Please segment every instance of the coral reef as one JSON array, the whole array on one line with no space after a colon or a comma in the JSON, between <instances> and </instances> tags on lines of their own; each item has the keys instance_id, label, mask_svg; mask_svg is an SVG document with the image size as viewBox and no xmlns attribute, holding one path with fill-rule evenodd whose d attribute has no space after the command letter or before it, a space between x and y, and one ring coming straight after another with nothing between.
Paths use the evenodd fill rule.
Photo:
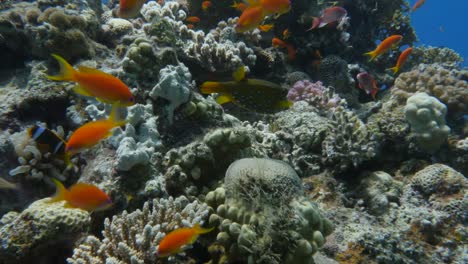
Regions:
<instances>
[{"instance_id":1,"label":"coral reef","mask_svg":"<svg viewBox=\"0 0 468 264\"><path fill-rule=\"evenodd\" d=\"M447 110L446 106L438 101L435 97L431 97L425 93L417 93L408 98L405 108L405 112L406 120L411 124L411 131L416 138L420 147L427 151L433 151L438 149L442 144L446 142L450 129L445 123L445 118Z\"/></svg>"},{"instance_id":2,"label":"coral reef","mask_svg":"<svg viewBox=\"0 0 468 264\"><path fill-rule=\"evenodd\" d=\"M318 207L307 198L303 196L303 191L300 179L290 166L281 161L268 159L239 159L232 164L226 172L225 187L220 187L206 195L206 202L217 212L211 215L209 221L210 225L218 225L221 231L217 237L217 242L224 246L227 250L229 257L243 262L266 263L313 263L312 255L324 244L326 236L331 233L333 228L330 222L321 216Z\"/></svg>"},{"instance_id":3,"label":"coral reef","mask_svg":"<svg viewBox=\"0 0 468 264\"><path fill-rule=\"evenodd\" d=\"M53 203L49 203L49 197L32 203L27 209L20 213L15 213L11 212L5 215L0 221L0 252L2 256L1 263L26 263L33 260L45 247L49 250L63 241L71 241L88 228L91 220L89 213L81 209L65 208L65 201Z\"/></svg>"},{"instance_id":4,"label":"coral reef","mask_svg":"<svg viewBox=\"0 0 468 264\"><path fill-rule=\"evenodd\" d=\"M409 62L409 69L420 64L437 64L447 69L458 69L462 63L463 59L460 55L450 48L444 47L420 46L414 48L412 52L412 58Z\"/></svg>"},{"instance_id":5,"label":"coral reef","mask_svg":"<svg viewBox=\"0 0 468 264\"><path fill-rule=\"evenodd\" d=\"M403 73L395 80L395 84L392 90L392 94L399 102L404 103L412 95L418 92L424 92L431 96L434 96L447 106L449 118L450 117L456 118L468 111L468 84L462 77L466 75L464 71L452 70L448 70L436 65L429 65L421 64L415 69L409 72Z\"/></svg>"},{"instance_id":6,"label":"coral reef","mask_svg":"<svg viewBox=\"0 0 468 264\"><path fill-rule=\"evenodd\" d=\"M143 206L142 210L137 210L131 213L124 212L120 215L116 215L112 219L107 218L104 223L104 229L102 233L104 238L100 239L94 236L88 236L83 243L75 248L73 256L67 260L71 263L81 264L114 263L165 263L164 259L158 258L157 251L157 245L167 233L181 227L191 227L196 224L203 224L208 217L209 212L206 204L195 201L191 203L184 195L177 198L155 199L151 202L146 202ZM184 257L174 256L173 261L182 261Z\"/></svg>"}]
</instances>

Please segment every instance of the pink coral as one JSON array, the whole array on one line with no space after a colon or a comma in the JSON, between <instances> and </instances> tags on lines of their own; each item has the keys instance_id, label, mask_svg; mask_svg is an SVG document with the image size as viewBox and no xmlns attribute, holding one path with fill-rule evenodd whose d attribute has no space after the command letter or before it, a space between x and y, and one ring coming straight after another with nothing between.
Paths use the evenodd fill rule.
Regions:
<instances>
[{"instance_id":1,"label":"pink coral","mask_svg":"<svg viewBox=\"0 0 468 264\"><path fill-rule=\"evenodd\" d=\"M289 91L287 97L290 100L295 102L300 101L305 101L321 110L326 110L334 108L345 103L344 101L329 88L324 86L322 82L318 81L314 83L307 80L303 80L301 81L297 81Z\"/></svg>"}]
</instances>

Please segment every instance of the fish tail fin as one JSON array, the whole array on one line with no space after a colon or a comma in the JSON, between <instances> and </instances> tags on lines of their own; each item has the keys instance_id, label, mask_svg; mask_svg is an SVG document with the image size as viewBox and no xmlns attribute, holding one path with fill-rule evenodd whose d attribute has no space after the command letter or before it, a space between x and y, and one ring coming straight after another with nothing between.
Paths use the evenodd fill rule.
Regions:
<instances>
[{"instance_id":1,"label":"fish tail fin","mask_svg":"<svg viewBox=\"0 0 468 264\"><path fill-rule=\"evenodd\" d=\"M201 85L200 90L202 94L208 94L224 92L222 91L224 90L220 82L213 82L207 81L209 82L205 82Z\"/></svg>"},{"instance_id":2,"label":"fish tail fin","mask_svg":"<svg viewBox=\"0 0 468 264\"><path fill-rule=\"evenodd\" d=\"M370 62L377 57L377 52L373 51L369 51L371 52L364 53L363 55L368 56L370 56L369 61Z\"/></svg>"},{"instance_id":3,"label":"fish tail fin","mask_svg":"<svg viewBox=\"0 0 468 264\"><path fill-rule=\"evenodd\" d=\"M195 224L193 228L195 229L197 234L203 234L211 232L215 227L205 228L200 227L199 223Z\"/></svg>"},{"instance_id":4,"label":"fish tail fin","mask_svg":"<svg viewBox=\"0 0 468 264\"><path fill-rule=\"evenodd\" d=\"M393 67L388 69L391 70L392 70L395 75L399 70L399 67L397 66Z\"/></svg>"},{"instance_id":5,"label":"fish tail fin","mask_svg":"<svg viewBox=\"0 0 468 264\"><path fill-rule=\"evenodd\" d=\"M309 31L317 28L320 24L320 19L317 17L313 17L313 19L312 26L306 31Z\"/></svg>"},{"instance_id":6,"label":"fish tail fin","mask_svg":"<svg viewBox=\"0 0 468 264\"><path fill-rule=\"evenodd\" d=\"M53 56L58 62L60 67L60 71L58 75L53 76L47 75L46 77L51 80L58 81L72 81L76 79L75 75L76 71L75 70L65 59L60 56L56 54L52 54L52 58Z\"/></svg>"},{"instance_id":7,"label":"fish tail fin","mask_svg":"<svg viewBox=\"0 0 468 264\"><path fill-rule=\"evenodd\" d=\"M280 101L278 104L278 107L281 109L287 109L291 107L292 105L293 107L294 102L289 100L282 100L284 101Z\"/></svg>"},{"instance_id":8,"label":"fish tail fin","mask_svg":"<svg viewBox=\"0 0 468 264\"><path fill-rule=\"evenodd\" d=\"M372 89L371 91L371 95L374 101L376 98L376 94L378 93L379 89Z\"/></svg>"},{"instance_id":9,"label":"fish tail fin","mask_svg":"<svg viewBox=\"0 0 468 264\"><path fill-rule=\"evenodd\" d=\"M54 202L63 201L61 200L66 200L66 195L68 191L62 183L58 180L54 178L52 180L56 187L56 191L55 195L51 198L49 202L53 203Z\"/></svg>"},{"instance_id":10,"label":"fish tail fin","mask_svg":"<svg viewBox=\"0 0 468 264\"><path fill-rule=\"evenodd\" d=\"M108 120L115 124L115 126L124 126L127 122L126 120L122 120L119 114L119 112L121 108L119 104L118 103L114 103L112 106L110 114Z\"/></svg>"}]
</instances>

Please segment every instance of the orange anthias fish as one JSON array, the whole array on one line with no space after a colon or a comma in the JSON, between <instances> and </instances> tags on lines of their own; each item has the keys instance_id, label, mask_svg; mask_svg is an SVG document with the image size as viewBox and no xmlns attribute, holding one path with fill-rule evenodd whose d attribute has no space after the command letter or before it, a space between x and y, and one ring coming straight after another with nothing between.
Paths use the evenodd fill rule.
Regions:
<instances>
[{"instance_id":1,"label":"orange anthias fish","mask_svg":"<svg viewBox=\"0 0 468 264\"><path fill-rule=\"evenodd\" d=\"M273 24L263 24L265 25L260 25L258 26L259 30L263 32L267 32L271 30L274 27Z\"/></svg>"},{"instance_id":2,"label":"orange anthias fish","mask_svg":"<svg viewBox=\"0 0 468 264\"><path fill-rule=\"evenodd\" d=\"M117 15L122 18L132 18L137 16L140 14L140 10L143 5L146 1L147 0L120 0L119 7L118 12L117 10Z\"/></svg>"},{"instance_id":3,"label":"orange anthias fish","mask_svg":"<svg viewBox=\"0 0 468 264\"><path fill-rule=\"evenodd\" d=\"M200 18L196 16L189 16L191 17L188 17L187 16L186 21L192 23L196 23L200 22Z\"/></svg>"},{"instance_id":4,"label":"orange anthias fish","mask_svg":"<svg viewBox=\"0 0 468 264\"><path fill-rule=\"evenodd\" d=\"M278 16L286 13L290 11L291 7L291 4L289 0L261 0L260 3L266 15L270 15L275 14Z\"/></svg>"},{"instance_id":5,"label":"orange anthias fish","mask_svg":"<svg viewBox=\"0 0 468 264\"><path fill-rule=\"evenodd\" d=\"M260 6L256 6L252 7L249 7L243 11L237 22L236 29L236 31L241 33L244 32L254 29L258 27L265 17L265 15L262 7Z\"/></svg>"},{"instance_id":6,"label":"orange anthias fish","mask_svg":"<svg viewBox=\"0 0 468 264\"><path fill-rule=\"evenodd\" d=\"M335 7L326 8L326 9L322 11L322 15L319 17L314 17L313 20L312 26L307 31L318 28L326 27L325 26L338 23L347 16L347 12L344 8L337 6L333 6Z\"/></svg>"},{"instance_id":7,"label":"orange anthias fish","mask_svg":"<svg viewBox=\"0 0 468 264\"><path fill-rule=\"evenodd\" d=\"M362 72L357 75L358 84L359 88L364 90L366 93L371 95L374 100L376 95L380 90L377 86L375 79L369 73L365 72Z\"/></svg>"},{"instance_id":8,"label":"orange anthias fish","mask_svg":"<svg viewBox=\"0 0 468 264\"><path fill-rule=\"evenodd\" d=\"M296 51L293 45L287 43L278 38L273 38L272 41L272 46L275 47L282 47L287 49L288 53L288 57L290 61L292 61L294 60L296 55Z\"/></svg>"},{"instance_id":9,"label":"orange anthias fish","mask_svg":"<svg viewBox=\"0 0 468 264\"><path fill-rule=\"evenodd\" d=\"M78 71L73 68L66 60L55 54L51 55L59 62L60 68L60 73L56 76L47 76L48 79L58 81L71 81L76 82L79 84L73 88L75 92L81 95L93 97L100 101L113 104L116 103L123 106L135 105L135 99L129 88L119 79L109 74L103 72L96 69L80 66Z\"/></svg>"},{"instance_id":10,"label":"orange anthias fish","mask_svg":"<svg viewBox=\"0 0 468 264\"><path fill-rule=\"evenodd\" d=\"M233 5L230 6L234 8L237 10L242 12L246 9L247 9L248 6L243 2L234 2Z\"/></svg>"},{"instance_id":11,"label":"orange anthias fish","mask_svg":"<svg viewBox=\"0 0 468 264\"><path fill-rule=\"evenodd\" d=\"M210 1L203 1L201 5L202 10L206 12L212 5L212 2Z\"/></svg>"},{"instance_id":12,"label":"orange anthias fish","mask_svg":"<svg viewBox=\"0 0 468 264\"><path fill-rule=\"evenodd\" d=\"M83 150L91 147L97 144L102 140L112 135L112 129L123 125L127 122L124 120L117 120L117 115L118 107L113 107L112 111L108 119L100 120L95 121L87 123L75 130L68 140L65 146L65 152L68 157Z\"/></svg>"},{"instance_id":13,"label":"orange anthias fish","mask_svg":"<svg viewBox=\"0 0 468 264\"><path fill-rule=\"evenodd\" d=\"M411 11L413 12L417 9L421 7L425 2L425 0L419 0L412 6Z\"/></svg>"},{"instance_id":14,"label":"orange anthias fish","mask_svg":"<svg viewBox=\"0 0 468 264\"><path fill-rule=\"evenodd\" d=\"M402 40L403 36L401 35L393 35L388 37L379 44L375 50L374 50L363 54L370 56L369 62L370 61L371 61L380 55L386 52L391 48Z\"/></svg>"},{"instance_id":15,"label":"orange anthias fish","mask_svg":"<svg viewBox=\"0 0 468 264\"><path fill-rule=\"evenodd\" d=\"M55 185L57 190L55 195L49 200L50 203L62 201L66 201L66 207L73 208L79 208L90 212L98 210L103 210L108 208L112 206L112 202L109 196L104 192L94 185L90 184L82 183L75 183L68 191L61 182L55 179L52 179Z\"/></svg>"},{"instance_id":16,"label":"orange anthias fish","mask_svg":"<svg viewBox=\"0 0 468 264\"><path fill-rule=\"evenodd\" d=\"M200 234L204 234L211 231L215 228L213 227L206 229L202 228L196 223L192 228L188 228L184 227L175 230L166 235L161 241L158 247L158 257L164 257L178 253L182 251L182 247L186 245L194 243Z\"/></svg>"},{"instance_id":17,"label":"orange anthias fish","mask_svg":"<svg viewBox=\"0 0 468 264\"><path fill-rule=\"evenodd\" d=\"M400 55L397 61L397 65L391 68L390 68L394 73L395 74L396 74L407 60L413 49L410 47L406 49L400 54Z\"/></svg>"}]
</instances>

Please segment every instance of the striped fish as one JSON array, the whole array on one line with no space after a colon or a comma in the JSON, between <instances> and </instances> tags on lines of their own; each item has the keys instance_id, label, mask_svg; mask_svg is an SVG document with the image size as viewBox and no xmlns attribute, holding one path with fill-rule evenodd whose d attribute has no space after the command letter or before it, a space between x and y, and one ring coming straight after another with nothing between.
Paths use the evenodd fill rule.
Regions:
<instances>
[{"instance_id":1,"label":"striped fish","mask_svg":"<svg viewBox=\"0 0 468 264\"><path fill-rule=\"evenodd\" d=\"M65 155L65 146L66 142L59 136L54 132L48 129L37 125L35 125L28 129L28 132L30 136L40 147L45 149L46 152L49 152L55 155Z\"/></svg>"}]
</instances>

